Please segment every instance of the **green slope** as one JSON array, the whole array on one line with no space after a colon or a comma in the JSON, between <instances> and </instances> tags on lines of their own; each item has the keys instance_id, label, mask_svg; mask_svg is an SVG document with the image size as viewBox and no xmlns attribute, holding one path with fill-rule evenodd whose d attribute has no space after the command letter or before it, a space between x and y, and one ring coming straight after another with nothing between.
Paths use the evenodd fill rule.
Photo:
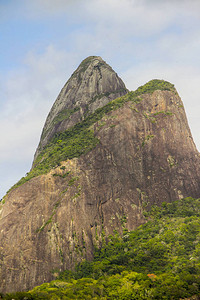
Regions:
<instances>
[{"instance_id":1,"label":"green slope","mask_svg":"<svg viewBox=\"0 0 200 300\"><path fill-rule=\"evenodd\" d=\"M141 226L134 231L129 232L125 229L122 237L116 232L114 236L109 236L108 241L104 240L100 249L96 249L94 255L94 260L90 262L85 261L76 266L76 272L66 271L60 274L58 279L50 283L46 283L26 293L10 294L3 297L3 299L178 299L200 294L200 199L186 198L169 204L163 203L162 208L154 207L146 216L148 220L146 224Z\"/></svg>"},{"instance_id":2,"label":"green slope","mask_svg":"<svg viewBox=\"0 0 200 300\"><path fill-rule=\"evenodd\" d=\"M97 145L99 141L95 136L93 130L89 127L103 118L106 114L123 106L125 103L130 101L134 103L137 103L141 101L140 95L147 93L151 94L156 90L167 90L176 93L176 89L175 89L173 84L163 80L159 80L155 79L150 81L133 92L129 92L129 93L108 103L108 104L103 107L98 109L92 114L86 117L82 122L78 123L73 127L61 133L57 133L52 139L50 143L44 148L37 158L32 169L26 176L21 178L8 192L12 189L17 187L21 185L27 181L39 175L45 174L53 168L59 165L60 162L65 160L70 159L81 156L83 154L87 153ZM66 113L67 117L68 115L67 111ZM62 114L62 118L64 117Z\"/></svg>"}]
</instances>

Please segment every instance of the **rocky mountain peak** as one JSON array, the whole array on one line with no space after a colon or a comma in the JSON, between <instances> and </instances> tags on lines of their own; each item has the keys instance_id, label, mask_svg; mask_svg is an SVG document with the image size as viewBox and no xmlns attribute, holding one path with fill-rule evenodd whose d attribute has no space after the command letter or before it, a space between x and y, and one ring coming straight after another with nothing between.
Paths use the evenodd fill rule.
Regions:
<instances>
[{"instance_id":1,"label":"rocky mountain peak","mask_svg":"<svg viewBox=\"0 0 200 300\"><path fill-rule=\"evenodd\" d=\"M127 90L124 83L107 63L99 56L90 56L81 62L81 63L64 86L56 100L46 120L39 145L35 155L35 159L41 151L48 143L55 134L59 132L62 132L84 119L89 113L93 113L97 109L103 106L109 102L117 98L126 94Z\"/></svg>"},{"instance_id":2,"label":"rocky mountain peak","mask_svg":"<svg viewBox=\"0 0 200 300\"><path fill-rule=\"evenodd\" d=\"M57 277L53 270L73 269L77 263L93 257L94 248L100 248L110 234L117 230L121 235L125 231L134 229L148 220L146 212L153 206L187 197L199 198L200 192L200 156L193 141L182 102L173 84L162 80L152 80L135 91L127 92L124 84L114 71L99 57L90 57L83 61L65 85L53 106L46 121L34 164L32 170L11 189L0 203L0 264L0 292L26 290Z\"/></svg>"}]
</instances>

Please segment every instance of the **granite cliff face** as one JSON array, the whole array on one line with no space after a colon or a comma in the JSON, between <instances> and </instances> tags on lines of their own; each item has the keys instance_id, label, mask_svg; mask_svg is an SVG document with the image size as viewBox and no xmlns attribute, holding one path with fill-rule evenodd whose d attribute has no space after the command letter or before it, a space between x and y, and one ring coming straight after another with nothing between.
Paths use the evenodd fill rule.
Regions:
<instances>
[{"instance_id":1,"label":"granite cliff face","mask_svg":"<svg viewBox=\"0 0 200 300\"><path fill-rule=\"evenodd\" d=\"M84 119L88 114L92 113L97 109L103 106L112 100L117 98L126 94L127 90L123 82L113 70L101 57L92 56L87 58L86 58L72 75L61 91L50 112L45 123L39 145L35 155L35 158L57 132L62 132Z\"/></svg>"},{"instance_id":2,"label":"granite cliff face","mask_svg":"<svg viewBox=\"0 0 200 300\"><path fill-rule=\"evenodd\" d=\"M164 201L169 202L186 196L200 197L200 157L192 138L182 102L173 85L164 81L154 80L134 92L128 92L120 78L98 57L91 57L84 73L80 66L68 82L80 78L85 82L78 85L86 85L82 91L83 98L72 98L72 89L69 89L69 97L65 96L68 90L65 86L55 103L47 119L32 171L28 176L6 195L0 207L0 291L12 291L29 289L37 285L55 278L58 271L74 267L75 263L85 258L91 259L94 246L101 246L102 241L116 229L121 233L124 227L130 231L146 221L143 212L154 204L160 204ZM69 116L66 110L66 119L62 114L62 119L57 127L54 121L66 109L81 108ZM102 61L102 78L96 67ZM88 82L94 82L93 87L87 91ZM125 96L114 99L119 92ZM104 88L100 85L104 81ZM44 131L48 131L46 138Z\"/></svg>"}]
</instances>

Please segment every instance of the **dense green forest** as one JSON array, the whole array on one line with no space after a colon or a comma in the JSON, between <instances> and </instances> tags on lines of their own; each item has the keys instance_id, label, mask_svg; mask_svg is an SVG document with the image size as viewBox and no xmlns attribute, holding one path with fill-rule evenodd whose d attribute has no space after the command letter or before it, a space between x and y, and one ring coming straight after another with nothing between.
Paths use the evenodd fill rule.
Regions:
<instances>
[{"instance_id":1,"label":"dense green forest","mask_svg":"<svg viewBox=\"0 0 200 300\"><path fill-rule=\"evenodd\" d=\"M100 249L95 249L94 258L92 262L84 261L76 266L76 270L74 272L67 270L59 275L58 279L49 283L45 283L27 292L20 292L13 294L2 295L2 299L183 299L200 294L200 199L186 198L169 204L163 203L161 208L157 207L152 207L151 211L146 213L147 223L139 227L134 231L128 232L125 228L122 236L116 231L113 236L106 237Z\"/></svg>"}]
</instances>

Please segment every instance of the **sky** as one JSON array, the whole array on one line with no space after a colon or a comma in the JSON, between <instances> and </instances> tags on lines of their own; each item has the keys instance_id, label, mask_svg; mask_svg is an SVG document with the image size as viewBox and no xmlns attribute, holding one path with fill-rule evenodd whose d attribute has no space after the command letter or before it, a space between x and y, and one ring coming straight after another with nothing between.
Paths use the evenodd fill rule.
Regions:
<instances>
[{"instance_id":1,"label":"sky","mask_svg":"<svg viewBox=\"0 0 200 300\"><path fill-rule=\"evenodd\" d=\"M134 90L152 79L164 79L174 84L184 104L188 120L196 146L200 151L200 117L200 0L61 0L0 0L0 142L0 198L5 195L6 191L30 170L34 155L46 117L61 89L82 60L91 55L101 56L118 74L123 80L129 90Z\"/></svg>"}]
</instances>

